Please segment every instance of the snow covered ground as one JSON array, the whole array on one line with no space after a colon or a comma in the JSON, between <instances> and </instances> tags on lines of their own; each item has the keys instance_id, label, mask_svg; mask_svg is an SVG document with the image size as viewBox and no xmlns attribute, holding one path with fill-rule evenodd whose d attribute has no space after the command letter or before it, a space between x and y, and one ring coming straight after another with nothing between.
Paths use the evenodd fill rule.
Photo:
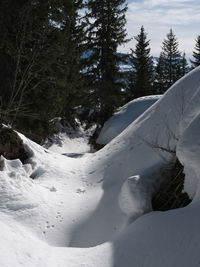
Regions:
<instances>
[{"instance_id":1,"label":"snow covered ground","mask_svg":"<svg viewBox=\"0 0 200 267\"><path fill-rule=\"evenodd\" d=\"M93 149L89 143L89 138L92 134L93 129L84 130L84 129L77 120L77 127L73 128L69 126L67 127L63 127L59 121L59 118L56 124L56 125L56 126L58 130L58 134L55 134L45 142L44 147L49 149L51 151L56 152L60 154L71 154L71 156L75 156L79 154L88 153L93 151Z\"/></svg>"},{"instance_id":2,"label":"snow covered ground","mask_svg":"<svg viewBox=\"0 0 200 267\"><path fill-rule=\"evenodd\" d=\"M122 107L118 109L118 111L106 122L105 123L101 131L97 140L98 145L99 144L106 144L109 142L118 135L143 113L145 111L151 106L158 100L161 98L161 95L154 95L150 96L147 96L138 98L131 101Z\"/></svg>"},{"instance_id":3,"label":"snow covered ground","mask_svg":"<svg viewBox=\"0 0 200 267\"><path fill-rule=\"evenodd\" d=\"M38 145L20 135L31 157L24 166L18 159L10 161L1 157L0 168L0 249L1 253L0 266L5 267L48 267L141 267L195 267L200 265L200 238L199 234L200 214L200 188L199 177L200 169L199 165L200 151L199 135L200 131L200 66L180 80L158 101L132 123L119 135L98 152L94 153L89 153L80 158L74 158L53 152ZM184 189L194 201L185 208L162 212L151 211L151 196L159 177L159 170L163 165L172 160L172 155L156 147L161 147L176 151L177 156L183 165L186 176Z\"/></svg>"}]
</instances>

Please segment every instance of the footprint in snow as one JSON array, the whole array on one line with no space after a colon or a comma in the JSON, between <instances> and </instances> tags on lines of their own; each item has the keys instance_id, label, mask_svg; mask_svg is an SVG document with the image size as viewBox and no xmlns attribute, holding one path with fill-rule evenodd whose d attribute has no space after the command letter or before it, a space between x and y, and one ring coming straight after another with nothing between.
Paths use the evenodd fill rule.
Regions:
<instances>
[{"instance_id":1,"label":"footprint in snow","mask_svg":"<svg viewBox=\"0 0 200 267\"><path fill-rule=\"evenodd\" d=\"M86 191L84 187L81 187L77 189L76 192L77 193L81 194L79 193L85 193L85 191Z\"/></svg>"},{"instance_id":2,"label":"footprint in snow","mask_svg":"<svg viewBox=\"0 0 200 267\"><path fill-rule=\"evenodd\" d=\"M61 216L60 212L57 212L58 216L57 214L56 218L59 219L59 220L61 223L64 218Z\"/></svg>"},{"instance_id":3,"label":"footprint in snow","mask_svg":"<svg viewBox=\"0 0 200 267\"><path fill-rule=\"evenodd\" d=\"M96 170L89 172L89 176L90 175L96 172Z\"/></svg>"},{"instance_id":4,"label":"footprint in snow","mask_svg":"<svg viewBox=\"0 0 200 267\"><path fill-rule=\"evenodd\" d=\"M53 185L49 190L52 192L56 192L57 190Z\"/></svg>"}]
</instances>

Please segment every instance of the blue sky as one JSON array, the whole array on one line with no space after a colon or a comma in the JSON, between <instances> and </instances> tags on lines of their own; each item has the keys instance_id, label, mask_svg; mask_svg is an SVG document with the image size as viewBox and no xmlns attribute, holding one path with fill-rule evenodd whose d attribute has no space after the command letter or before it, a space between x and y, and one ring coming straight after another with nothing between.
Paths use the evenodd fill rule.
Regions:
<instances>
[{"instance_id":1,"label":"blue sky","mask_svg":"<svg viewBox=\"0 0 200 267\"><path fill-rule=\"evenodd\" d=\"M158 56L160 52L160 48L163 40L171 27L178 38L179 44L179 49L186 52L187 57L191 57L192 51L194 50L195 40L198 35L200 35L200 0L127 0L128 4L128 10L126 14L127 22L127 27L128 37L132 37L138 34L142 25L143 25L147 33L150 40L151 51L154 56ZM134 39L124 46L120 47L119 51L129 52L130 48L134 48L135 44Z\"/></svg>"}]
</instances>

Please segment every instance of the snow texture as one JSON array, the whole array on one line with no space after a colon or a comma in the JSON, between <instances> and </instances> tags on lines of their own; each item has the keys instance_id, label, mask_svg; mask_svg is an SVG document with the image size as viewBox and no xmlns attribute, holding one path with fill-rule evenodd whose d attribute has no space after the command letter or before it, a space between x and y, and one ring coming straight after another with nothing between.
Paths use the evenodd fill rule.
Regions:
<instances>
[{"instance_id":1,"label":"snow texture","mask_svg":"<svg viewBox=\"0 0 200 267\"><path fill-rule=\"evenodd\" d=\"M20 266L33 267L130 267L173 267L177 266L186 267L195 267L200 265L200 238L199 233L200 215L200 188L199 177L200 169L199 165L200 151L199 135L200 129L200 67L198 67L175 84L153 105L134 121L119 135L98 152L87 154L83 157L67 157L41 147L20 134L26 148L31 156L25 166L18 160L9 161L1 156L0 165L0 248L1 253L0 262L0 267L16 267ZM160 168L173 159L173 155L165 150L174 150L184 167L186 176L184 189L193 200L187 207L164 212L151 212L151 196L159 177Z\"/></svg>"},{"instance_id":2,"label":"snow texture","mask_svg":"<svg viewBox=\"0 0 200 267\"><path fill-rule=\"evenodd\" d=\"M147 96L138 98L134 100L133 100L122 107L118 109L118 111L106 122L105 123L101 131L97 140L97 143L102 144L106 144L109 142L118 135L130 124L135 120L145 111L158 100L161 98L161 95L156 95L154 96Z\"/></svg>"},{"instance_id":3,"label":"snow texture","mask_svg":"<svg viewBox=\"0 0 200 267\"><path fill-rule=\"evenodd\" d=\"M60 122L60 118L55 118L56 124L56 129L58 132L58 134L55 134L45 142L44 147L49 149L51 151L61 154L65 154L69 156L76 156L78 153L80 157L82 153L85 153L93 151L92 150L91 146L89 144L89 138L92 133L93 129L92 128L87 130L87 132L80 124L78 120L77 122L77 126L74 128L70 126L63 127L61 123Z\"/></svg>"}]
</instances>

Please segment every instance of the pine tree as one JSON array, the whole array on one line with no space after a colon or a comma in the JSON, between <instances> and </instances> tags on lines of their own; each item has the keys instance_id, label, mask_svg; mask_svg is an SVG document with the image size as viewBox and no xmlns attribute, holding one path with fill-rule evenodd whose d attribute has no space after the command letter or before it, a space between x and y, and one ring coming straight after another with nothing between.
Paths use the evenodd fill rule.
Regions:
<instances>
[{"instance_id":1,"label":"pine tree","mask_svg":"<svg viewBox=\"0 0 200 267\"><path fill-rule=\"evenodd\" d=\"M83 0L70 0L68 1L63 1L62 14L61 12L62 22L60 26L60 38L61 42L59 44L62 52L59 58L59 63L60 67L59 71L62 75L61 80L65 80L66 83L64 92L62 94L62 103L60 103L63 108L61 116L62 116L64 122L69 123L73 126L75 122L76 111L76 107L81 105L83 96L83 92L81 89L83 86L83 75L82 71L84 67L84 59L82 56L84 51L84 47L85 35L84 37L85 21L81 17L79 13L80 9L83 8Z\"/></svg>"},{"instance_id":2,"label":"pine tree","mask_svg":"<svg viewBox=\"0 0 200 267\"><path fill-rule=\"evenodd\" d=\"M81 52L78 43L82 37L80 27L82 27L78 21L77 9L81 6L81 1L72 0L68 1L61 0L59 1L54 0L44 1L18 1L4 0L0 2L1 22L1 28L3 33L3 37L0 42L0 70L4 70L0 77L2 86L1 85L0 94L2 102L1 111L1 118L5 123L9 123L26 133L32 138L39 142L45 138L50 133L53 128L51 121L52 118L66 114L66 107L70 109L75 105L71 103L77 89L80 70L80 62ZM66 118L70 120L71 112Z\"/></svg>"},{"instance_id":3,"label":"pine tree","mask_svg":"<svg viewBox=\"0 0 200 267\"><path fill-rule=\"evenodd\" d=\"M133 69L130 73L130 78L129 95L130 93L132 99L135 98L142 96L148 95L153 93L153 59L151 55L150 54L149 40L147 40L147 35L145 31L143 26L142 25L140 32L135 38L136 42L137 41L135 50L131 49L132 53L131 52L130 58L132 65L132 69Z\"/></svg>"},{"instance_id":4,"label":"pine tree","mask_svg":"<svg viewBox=\"0 0 200 267\"><path fill-rule=\"evenodd\" d=\"M192 66L192 68L194 68L200 65L200 35L199 35L196 40L195 49L194 47L195 51L193 51L193 56L194 60L191 60Z\"/></svg>"},{"instance_id":5,"label":"pine tree","mask_svg":"<svg viewBox=\"0 0 200 267\"><path fill-rule=\"evenodd\" d=\"M119 62L121 61L121 57L117 53L118 46L127 42L126 37L126 31L124 27L126 22L125 15L127 8L124 4L126 0L88 0L87 4L88 12L87 16L88 18L87 52L88 56L86 74L88 82L87 86L88 96L86 107L88 114L88 119L97 123L97 125L102 126L106 119L110 117L115 109L117 107L122 103L121 96L121 91L123 87L122 76L119 69Z\"/></svg>"},{"instance_id":6,"label":"pine tree","mask_svg":"<svg viewBox=\"0 0 200 267\"><path fill-rule=\"evenodd\" d=\"M157 78L155 82L155 85L159 91L162 93L164 92L173 84L180 78L183 76L182 67L183 69L183 59L180 52L179 53L178 47L179 45L176 37L171 28L170 31L167 35L167 38L163 41L162 50L159 61L162 62L162 69L158 64L157 70L157 74L156 76ZM158 82L161 87L158 89ZM158 67L159 69L159 74L158 71ZM161 76L160 78L158 77Z\"/></svg>"},{"instance_id":7,"label":"pine tree","mask_svg":"<svg viewBox=\"0 0 200 267\"><path fill-rule=\"evenodd\" d=\"M181 57L180 60L179 71L178 76L181 78L182 77L189 72L189 68L188 63L187 61L185 52L184 52Z\"/></svg>"},{"instance_id":8,"label":"pine tree","mask_svg":"<svg viewBox=\"0 0 200 267\"><path fill-rule=\"evenodd\" d=\"M168 88L168 86L166 82L166 76L165 63L165 59L161 51L156 68L156 72L155 77L154 86L157 94L163 94Z\"/></svg>"}]
</instances>

